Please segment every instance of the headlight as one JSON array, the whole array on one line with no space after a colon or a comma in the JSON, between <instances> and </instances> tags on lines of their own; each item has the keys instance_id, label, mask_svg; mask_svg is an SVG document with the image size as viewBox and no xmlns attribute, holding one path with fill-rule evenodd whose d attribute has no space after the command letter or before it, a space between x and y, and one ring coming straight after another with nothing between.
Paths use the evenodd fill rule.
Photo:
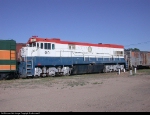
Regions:
<instances>
[{"instance_id":1,"label":"headlight","mask_svg":"<svg viewBox=\"0 0 150 115\"><path fill-rule=\"evenodd\" d=\"M30 42L31 41L32 42L36 42L36 39L35 38L31 38Z\"/></svg>"}]
</instances>

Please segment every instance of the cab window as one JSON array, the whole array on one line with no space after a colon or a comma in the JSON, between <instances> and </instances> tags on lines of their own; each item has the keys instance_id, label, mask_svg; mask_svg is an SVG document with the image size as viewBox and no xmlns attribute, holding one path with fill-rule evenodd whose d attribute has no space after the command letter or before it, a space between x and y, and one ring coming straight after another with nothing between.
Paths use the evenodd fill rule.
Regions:
<instances>
[{"instance_id":1,"label":"cab window","mask_svg":"<svg viewBox=\"0 0 150 115\"><path fill-rule=\"evenodd\" d=\"M48 43L48 49L51 49L51 43Z\"/></svg>"},{"instance_id":2,"label":"cab window","mask_svg":"<svg viewBox=\"0 0 150 115\"><path fill-rule=\"evenodd\" d=\"M43 43L41 43L41 49L43 49Z\"/></svg>"},{"instance_id":3,"label":"cab window","mask_svg":"<svg viewBox=\"0 0 150 115\"><path fill-rule=\"evenodd\" d=\"M47 49L47 43L44 43L44 49Z\"/></svg>"},{"instance_id":4,"label":"cab window","mask_svg":"<svg viewBox=\"0 0 150 115\"><path fill-rule=\"evenodd\" d=\"M55 48L55 44L52 44L52 50L56 49Z\"/></svg>"}]
</instances>

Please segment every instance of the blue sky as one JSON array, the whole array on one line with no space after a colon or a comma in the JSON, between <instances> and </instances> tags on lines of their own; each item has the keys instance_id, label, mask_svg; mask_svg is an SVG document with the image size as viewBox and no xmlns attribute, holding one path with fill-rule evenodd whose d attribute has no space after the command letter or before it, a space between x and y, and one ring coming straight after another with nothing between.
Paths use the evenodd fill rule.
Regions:
<instances>
[{"instance_id":1,"label":"blue sky","mask_svg":"<svg viewBox=\"0 0 150 115\"><path fill-rule=\"evenodd\" d=\"M150 0L0 0L0 39L13 39L20 43L20 42L25 43L27 42L29 37L36 35L40 37L53 38L51 37L59 38L63 40L82 42L95 43L118 44L123 45L127 48L138 48L141 50L150 51Z\"/></svg>"}]
</instances>

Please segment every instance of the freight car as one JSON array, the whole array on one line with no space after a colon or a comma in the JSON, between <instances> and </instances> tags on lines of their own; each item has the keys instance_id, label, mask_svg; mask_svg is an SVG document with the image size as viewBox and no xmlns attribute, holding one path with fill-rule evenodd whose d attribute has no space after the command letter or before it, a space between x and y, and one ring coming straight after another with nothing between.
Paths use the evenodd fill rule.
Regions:
<instances>
[{"instance_id":1,"label":"freight car","mask_svg":"<svg viewBox=\"0 0 150 115\"><path fill-rule=\"evenodd\" d=\"M14 40L0 40L0 79L6 79L17 78L17 69L18 65L17 67L16 54L16 41Z\"/></svg>"},{"instance_id":2,"label":"freight car","mask_svg":"<svg viewBox=\"0 0 150 115\"><path fill-rule=\"evenodd\" d=\"M120 45L112 44L104 44L100 43L96 44L90 43L75 42L69 41L64 41L58 38L40 38L37 36L33 36L28 40L26 48L25 46L21 48L19 53L20 57L19 62L19 73L21 78L26 77L38 77L42 76L43 77L47 76L66 75L79 74L88 73L107 72L114 71L118 71L119 69L123 71L127 66L127 64L124 58L124 46Z\"/></svg>"},{"instance_id":3,"label":"freight car","mask_svg":"<svg viewBox=\"0 0 150 115\"><path fill-rule=\"evenodd\" d=\"M136 67L138 69L150 68L150 52L146 51L139 51L125 50L125 56L124 54L125 58L126 61L129 69L129 65L131 68L135 68Z\"/></svg>"},{"instance_id":4,"label":"freight car","mask_svg":"<svg viewBox=\"0 0 150 115\"><path fill-rule=\"evenodd\" d=\"M26 46L26 43L16 43L16 41L14 40L0 40L0 80L3 79L7 79L18 78L19 76L18 71L19 57L18 53L22 47Z\"/></svg>"}]
</instances>

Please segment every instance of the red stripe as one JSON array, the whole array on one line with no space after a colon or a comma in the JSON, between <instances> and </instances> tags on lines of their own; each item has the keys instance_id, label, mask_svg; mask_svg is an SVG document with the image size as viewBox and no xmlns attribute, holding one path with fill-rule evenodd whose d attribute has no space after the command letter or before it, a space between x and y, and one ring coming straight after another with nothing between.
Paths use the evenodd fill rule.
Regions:
<instances>
[{"instance_id":1,"label":"red stripe","mask_svg":"<svg viewBox=\"0 0 150 115\"><path fill-rule=\"evenodd\" d=\"M34 37L34 39L36 39L36 42L52 42L62 44L72 44L76 45L89 46L103 47L114 48L123 48L124 50L124 46L123 45L111 44L94 44L90 43L78 42L64 41L61 41L60 38L40 38ZM30 41L33 37L31 39L30 37L27 43L32 43Z\"/></svg>"}]
</instances>

